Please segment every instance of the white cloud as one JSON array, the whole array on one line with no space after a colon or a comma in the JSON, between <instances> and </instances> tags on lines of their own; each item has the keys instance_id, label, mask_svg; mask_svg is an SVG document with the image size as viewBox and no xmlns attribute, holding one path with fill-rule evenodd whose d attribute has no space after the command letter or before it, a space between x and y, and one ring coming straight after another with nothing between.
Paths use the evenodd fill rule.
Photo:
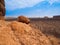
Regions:
<instances>
[{"instance_id":1,"label":"white cloud","mask_svg":"<svg viewBox=\"0 0 60 45\"><path fill-rule=\"evenodd\" d=\"M12 9L21 8L31 7L44 0L5 0L6 4L6 6L8 9Z\"/></svg>"},{"instance_id":2,"label":"white cloud","mask_svg":"<svg viewBox=\"0 0 60 45\"><path fill-rule=\"evenodd\" d=\"M21 8L32 7L40 2L45 1L47 1L51 4L57 1L58 2L60 2L60 0L5 0L7 10L8 9L13 10L17 8Z\"/></svg>"},{"instance_id":3,"label":"white cloud","mask_svg":"<svg viewBox=\"0 0 60 45\"><path fill-rule=\"evenodd\" d=\"M60 0L46 0L51 4L53 4L55 2L60 2Z\"/></svg>"}]
</instances>

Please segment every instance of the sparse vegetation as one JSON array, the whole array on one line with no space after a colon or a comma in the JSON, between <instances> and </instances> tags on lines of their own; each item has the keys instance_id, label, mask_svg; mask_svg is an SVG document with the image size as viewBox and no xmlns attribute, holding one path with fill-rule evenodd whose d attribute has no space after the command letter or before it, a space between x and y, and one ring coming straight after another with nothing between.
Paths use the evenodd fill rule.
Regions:
<instances>
[{"instance_id":1,"label":"sparse vegetation","mask_svg":"<svg viewBox=\"0 0 60 45\"><path fill-rule=\"evenodd\" d=\"M32 20L31 22L31 26L42 31L50 40L52 43L53 41L53 45L60 45L59 43L60 41L60 20L54 20L56 19L51 20L47 19L49 20L46 19L44 20Z\"/></svg>"}]
</instances>

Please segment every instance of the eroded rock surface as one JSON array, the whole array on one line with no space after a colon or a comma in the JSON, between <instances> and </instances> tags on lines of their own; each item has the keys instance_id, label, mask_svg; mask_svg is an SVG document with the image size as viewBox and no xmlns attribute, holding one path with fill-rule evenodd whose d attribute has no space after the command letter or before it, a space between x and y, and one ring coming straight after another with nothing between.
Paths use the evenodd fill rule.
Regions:
<instances>
[{"instance_id":1,"label":"eroded rock surface","mask_svg":"<svg viewBox=\"0 0 60 45\"><path fill-rule=\"evenodd\" d=\"M18 40L15 35L14 35L12 30L11 30L10 26L8 26L6 22L1 20L0 23L0 45L20 45L19 41Z\"/></svg>"},{"instance_id":2,"label":"eroded rock surface","mask_svg":"<svg viewBox=\"0 0 60 45\"><path fill-rule=\"evenodd\" d=\"M51 45L51 44L49 40L40 30L36 29L35 29L31 27L27 24L20 22L14 21L9 23L5 21L0 20L0 45Z\"/></svg>"}]
</instances>

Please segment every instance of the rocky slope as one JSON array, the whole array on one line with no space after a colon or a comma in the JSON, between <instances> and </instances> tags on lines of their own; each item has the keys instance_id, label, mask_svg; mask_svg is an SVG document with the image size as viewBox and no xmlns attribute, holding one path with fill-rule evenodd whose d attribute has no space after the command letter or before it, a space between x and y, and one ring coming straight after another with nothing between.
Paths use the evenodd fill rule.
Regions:
<instances>
[{"instance_id":1,"label":"rocky slope","mask_svg":"<svg viewBox=\"0 0 60 45\"><path fill-rule=\"evenodd\" d=\"M40 30L36 29L33 28L28 25L30 24L27 24L20 22L15 21L11 22L4 21L0 20L0 45L52 45L50 41Z\"/></svg>"}]
</instances>

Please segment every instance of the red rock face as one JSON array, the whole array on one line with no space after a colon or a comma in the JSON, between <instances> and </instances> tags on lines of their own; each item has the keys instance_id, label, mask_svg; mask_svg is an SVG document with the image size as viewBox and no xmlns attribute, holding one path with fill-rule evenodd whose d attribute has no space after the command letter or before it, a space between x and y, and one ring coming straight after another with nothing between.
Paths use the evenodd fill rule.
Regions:
<instances>
[{"instance_id":1,"label":"red rock face","mask_svg":"<svg viewBox=\"0 0 60 45\"><path fill-rule=\"evenodd\" d=\"M4 0L0 0L0 20L2 15L4 18L5 14L5 4ZM3 19L3 18L2 17L2 19Z\"/></svg>"}]
</instances>

